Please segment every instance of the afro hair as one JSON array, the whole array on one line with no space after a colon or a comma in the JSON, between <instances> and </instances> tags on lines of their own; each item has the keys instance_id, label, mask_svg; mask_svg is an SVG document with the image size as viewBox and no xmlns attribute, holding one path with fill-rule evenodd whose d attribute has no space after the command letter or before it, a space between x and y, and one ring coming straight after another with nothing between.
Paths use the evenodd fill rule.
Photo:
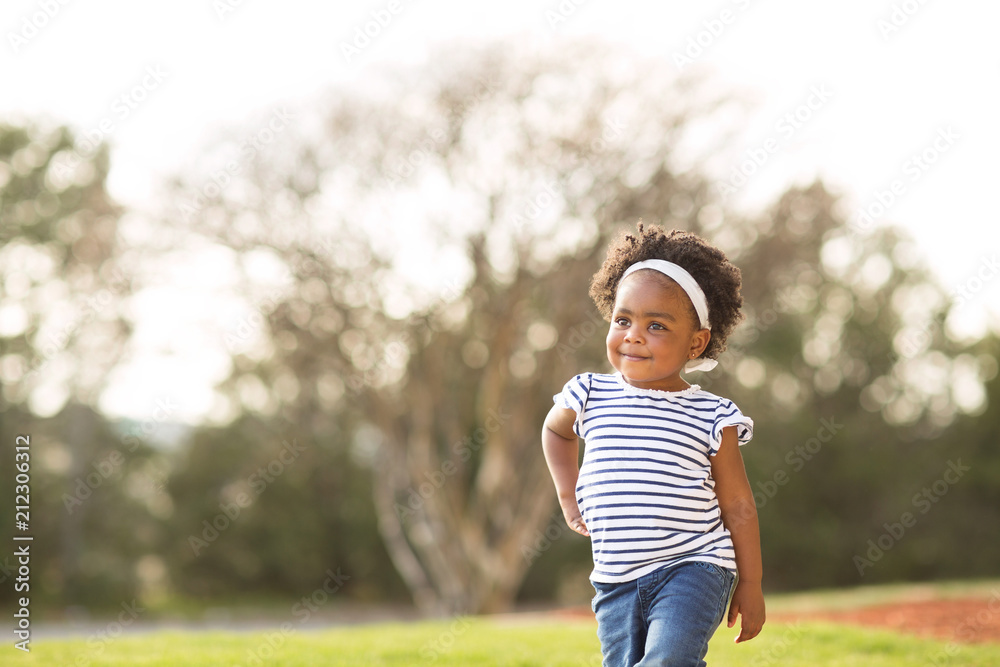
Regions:
<instances>
[{"instance_id":1,"label":"afro hair","mask_svg":"<svg viewBox=\"0 0 1000 667\"><path fill-rule=\"evenodd\" d=\"M726 348L726 340L742 319L741 273L739 268L732 264L723 252L695 234L677 229L667 232L655 225L645 226L640 220L637 226L637 236L624 231L609 247L607 257L600 270L594 275L589 292L604 319L610 321L621 277L627 268L633 264L650 259L661 259L679 265L692 275L704 292L708 306L711 329L711 340L701 356L715 360Z\"/></svg>"}]
</instances>

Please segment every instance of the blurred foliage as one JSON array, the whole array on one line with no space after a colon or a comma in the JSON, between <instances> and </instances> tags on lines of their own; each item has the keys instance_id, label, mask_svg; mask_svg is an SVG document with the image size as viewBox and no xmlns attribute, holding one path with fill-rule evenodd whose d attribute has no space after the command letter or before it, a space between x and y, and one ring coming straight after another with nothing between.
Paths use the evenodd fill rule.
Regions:
<instances>
[{"instance_id":1,"label":"blurred foliage","mask_svg":"<svg viewBox=\"0 0 1000 667\"><path fill-rule=\"evenodd\" d=\"M115 428L87 406L69 402L55 417L41 419L16 405L6 405L0 416L0 454L4 461L14 461L14 443L17 435L30 435L31 470L30 527L32 558L29 597L34 601L69 607L114 607L146 592L141 575L151 556L155 558L164 535L161 519L149 508L151 477L158 454L142 442L126 445ZM12 580L17 567L9 552L1 560L0 580ZM22 534L14 529L14 512L4 512L0 526L5 535ZM9 476L0 482L0 493L13 499L13 478Z\"/></svg>"},{"instance_id":2,"label":"blurred foliage","mask_svg":"<svg viewBox=\"0 0 1000 667\"><path fill-rule=\"evenodd\" d=\"M901 230L848 228L837 197L820 183L790 189L757 218L728 212L702 173L677 158L687 133L712 122L727 105L628 56L588 45L553 57L481 51L389 77L371 93L333 96L316 110L301 111L233 171L224 158L259 133L260 122L206 150L202 165L174 181L158 239L201 239L233 252L249 314L226 338L233 373L218 388L223 419L196 429L172 448L152 444L145 430L109 422L96 411L97 397L131 332L125 302L140 259L164 258L173 247L131 247L121 242L121 211L106 194L107 150L84 156L68 130L0 127L0 297L0 457L12 461L15 434L32 433L32 527L37 547L33 582L41 599L69 606L113 606L134 596L151 603L179 595L208 605L236 596L297 597L316 594L330 573L344 575L335 600L398 602L413 597L426 609L497 609L515 600L580 602L589 598L590 545L562 527L537 442L541 420L561 384L576 372L606 370L603 324L586 294L610 236L639 218L700 233L724 249L743 272L746 318L715 371L691 380L736 402L756 423L754 440L742 451L759 507L767 586L784 589L998 575L992 527L1000 517L997 394L996 336L963 348L946 335L950 302ZM498 414L510 415L478 448L457 449ZM11 534L13 517L3 515L0 531Z\"/></svg>"},{"instance_id":3,"label":"blurred foliage","mask_svg":"<svg viewBox=\"0 0 1000 667\"><path fill-rule=\"evenodd\" d=\"M14 441L18 434L31 434L31 532L35 535L32 594L73 604L118 602L136 589L135 565L156 541L156 525L129 483L140 472L151 453L138 439L124 442L93 408L109 373L121 355L132 329L119 306L132 290L126 252L118 237L121 208L110 199L105 186L109 165L107 147L81 152L68 128L44 126L16 127L0 125L0 426L4 476L0 481L0 496L13 498L13 481L8 462L14 461ZM3 512L0 527L9 536L13 531L13 512ZM1 576L8 577L11 563L4 560Z\"/></svg>"},{"instance_id":4,"label":"blurred foliage","mask_svg":"<svg viewBox=\"0 0 1000 667\"><path fill-rule=\"evenodd\" d=\"M130 255L119 239L121 208L111 200L104 185L110 163L105 145L85 153L77 148L70 130L62 127L12 127L0 125L0 298L3 304L3 322L0 337L0 386L5 403L26 403L36 413L53 414L69 396L91 404L96 402L107 373L120 356L132 328L118 308L131 289Z\"/></svg>"},{"instance_id":5,"label":"blurred foliage","mask_svg":"<svg viewBox=\"0 0 1000 667\"><path fill-rule=\"evenodd\" d=\"M318 438L306 438L302 428L246 415L224 428L199 430L178 456L166 490L176 506L161 548L170 566L170 577L179 593L203 599L221 599L237 591L276 596L309 594L325 581L327 569L347 575L354 600L380 600L405 596L405 587L394 573L374 527L375 517L371 501L371 479L350 462L341 434L334 430Z\"/></svg>"}]
</instances>

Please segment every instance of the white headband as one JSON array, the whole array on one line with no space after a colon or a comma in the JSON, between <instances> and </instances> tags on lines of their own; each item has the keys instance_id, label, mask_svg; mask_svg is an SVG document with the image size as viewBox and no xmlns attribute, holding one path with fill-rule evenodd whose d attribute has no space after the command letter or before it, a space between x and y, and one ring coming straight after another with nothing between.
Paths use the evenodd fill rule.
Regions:
<instances>
[{"instance_id":1,"label":"white headband","mask_svg":"<svg viewBox=\"0 0 1000 667\"><path fill-rule=\"evenodd\" d=\"M707 302L703 291L695 279L685 269L678 265L661 259L651 259L632 264L623 274L618 284L632 273L642 269L651 269L659 272L671 278L682 288L689 297L698 315L700 328L711 329L709 321ZM718 363L715 359L699 358L689 361L685 366L685 371L692 371L697 370L706 371L713 369Z\"/></svg>"}]
</instances>

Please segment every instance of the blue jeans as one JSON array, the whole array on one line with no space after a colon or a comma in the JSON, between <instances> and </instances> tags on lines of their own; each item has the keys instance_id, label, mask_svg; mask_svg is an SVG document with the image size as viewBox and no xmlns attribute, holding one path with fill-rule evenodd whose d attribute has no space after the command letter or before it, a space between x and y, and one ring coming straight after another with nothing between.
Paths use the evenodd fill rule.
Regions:
<instances>
[{"instance_id":1,"label":"blue jeans","mask_svg":"<svg viewBox=\"0 0 1000 667\"><path fill-rule=\"evenodd\" d=\"M722 621L737 579L731 571L707 562L691 561L660 569L630 582L612 583L591 582L596 591L592 606L597 618L604 667L704 666L708 642Z\"/></svg>"}]
</instances>

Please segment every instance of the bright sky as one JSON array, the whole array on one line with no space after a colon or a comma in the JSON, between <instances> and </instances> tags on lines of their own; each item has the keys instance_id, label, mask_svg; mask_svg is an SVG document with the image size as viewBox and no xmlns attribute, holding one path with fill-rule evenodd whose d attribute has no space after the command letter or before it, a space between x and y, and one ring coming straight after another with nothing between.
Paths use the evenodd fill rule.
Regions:
<instances>
[{"instance_id":1,"label":"bright sky","mask_svg":"<svg viewBox=\"0 0 1000 667\"><path fill-rule=\"evenodd\" d=\"M947 291L966 294L959 319L962 331L975 335L1000 326L999 227L994 203L1000 135L1000 45L995 36L1000 4L986 0L846 0L836 3L807 3L790 0L730 0L711 2L510 1L503 3L474 3L451 0L379 0L368 2L205 0L141 3L118 0L7 0L0 11L0 119L15 122L42 117L69 125L112 143L111 194L137 211L147 210L158 183L190 162L215 134L310 98L335 82L360 87L386 62L421 62L436 45L510 39L557 48L561 40L594 36L664 60L668 67L704 69L720 87L755 102L738 143L716 161L717 179L737 186L732 202L748 210L769 202L791 183L808 183L818 174L846 197L849 212L869 211L873 224L894 223L912 232ZM158 267L158 285L132 302L139 321L134 362L117 372L101 406L111 415L150 418L171 404L171 420L224 419L231 411L214 396L210 386L228 373L225 338L247 313L212 296L227 285L226 256L204 253L184 265ZM734 169L754 157L760 165L746 182L734 178ZM41 413L58 409L57 399L39 397L33 406ZM348 60L343 44L358 48ZM366 29L372 37L355 42Z\"/></svg>"}]
</instances>

